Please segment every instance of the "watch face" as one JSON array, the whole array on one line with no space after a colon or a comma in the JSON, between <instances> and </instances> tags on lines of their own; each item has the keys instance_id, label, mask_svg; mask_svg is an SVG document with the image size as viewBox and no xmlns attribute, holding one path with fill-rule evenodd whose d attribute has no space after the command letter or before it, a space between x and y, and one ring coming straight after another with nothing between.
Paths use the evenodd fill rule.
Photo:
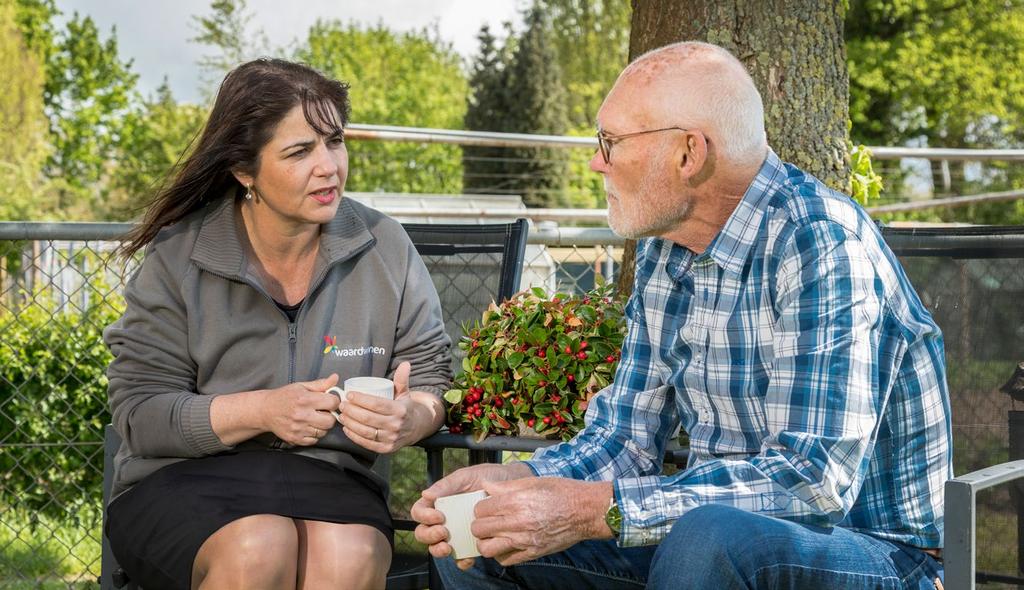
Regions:
<instances>
[{"instance_id":1,"label":"watch face","mask_svg":"<svg viewBox=\"0 0 1024 590\"><path fill-rule=\"evenodd\" d=\"M610 530L617 536L618 536L621 531L622 525L622 515L619 506L613 502L605 514L605 521Z\"/></svg>"}]
</instances>

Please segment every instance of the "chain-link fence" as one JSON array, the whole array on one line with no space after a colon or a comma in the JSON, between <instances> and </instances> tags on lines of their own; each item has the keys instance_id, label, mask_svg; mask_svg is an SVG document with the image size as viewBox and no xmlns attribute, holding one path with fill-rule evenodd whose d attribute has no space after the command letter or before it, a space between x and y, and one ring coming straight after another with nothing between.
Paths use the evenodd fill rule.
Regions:
<instances>
[{"instance_id":1,"label":"chain-link fence","mask_svg":"<svg viewBox=\"0 0 1024 590\"><path fill-rule=\"evenodd\" d=\"M0 224L0 528L0 588L93 588L100 569L102 448L103 425L109 421L104 370L111 357L101 341L101 330L122 312L120 290L135 265L114 259L112 238L128 227L114 224ZM903 258L908 274L945 333L950 385L953 401L956 473L1008 460L1011 434L1007 417L1015 403L998 389L1024 357L1024 237L1017 233L1015 254L994 258L985 253L1008 244L994 235L988 249L982 235L977 249L957 255L929 255ZM530 233L522 283L570 292L589 289L599 277L614 281L623 242L605 228L583 229L539 229ZM986 494L978 522L979 569L1017 573L1017 499L1005 488ZM427 482L422 450L406 449L393 460L392 505L396 516L407 516L409 506ZM397 540L399 544L412 542L407 535Z\"/></svg>"}]
</instances>

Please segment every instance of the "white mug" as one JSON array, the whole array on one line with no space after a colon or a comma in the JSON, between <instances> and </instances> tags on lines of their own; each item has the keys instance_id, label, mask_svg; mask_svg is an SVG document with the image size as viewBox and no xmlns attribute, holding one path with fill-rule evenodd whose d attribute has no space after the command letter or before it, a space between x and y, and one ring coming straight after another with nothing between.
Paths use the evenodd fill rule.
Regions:
<instances>
[{"instance_id":1,"label":"white mug","mask_svg":"<svg viewBox=\"0 0 1024 590\"><path fill-rule=\"evenodd\" d=\"M435 507L445 515L445 526L449 533L448 543L452 547L454 559L459 559L480 556L476 543L479 540L472 535L470 526L474 518L474 508L477 502L487 497L486 491L477 491L459 494L438 498L435 503Z\"/></svg>"},{"instance_id":2,"label":"white mug","mask_svg":"<svg viewBox=\"0 0 1024 590\"><path fill-rule=\"evenodd\" d=\"M347 400L347 393L353 391L388 399L394 399L394 382L385 378L367 376L349 378L345 380L342 387L335 386L328 389L325 393L331 393L337 396L342 401ZM341 415L336 411L330 412L337 418Z\"/></svg>"}]
</instances>

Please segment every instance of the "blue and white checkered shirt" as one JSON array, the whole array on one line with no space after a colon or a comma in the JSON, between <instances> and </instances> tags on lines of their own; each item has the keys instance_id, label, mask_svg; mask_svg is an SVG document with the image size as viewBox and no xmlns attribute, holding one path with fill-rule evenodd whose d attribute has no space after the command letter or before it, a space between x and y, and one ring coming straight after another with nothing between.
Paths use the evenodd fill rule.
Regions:
<instances>
[{"instance_id":1,"label":"blue and white checkered shirt","mask_svg":"<svg viewBox=\"0 0 1024 590\"><path fill-rule=\"evenodd\" d=\"M724 504L752 512L822 526L839 526L923 548L942 547L943 483L952 476L951 425L942 336L871 219L854 202L771 153L732 215L706 251L700 255L664 239L647 239L638 244L635 289L627 306L628 332L614 382L590 403L587 426L574 440L538 451L527 463L538 475L614 481L616 499L623 513L622 546L658 544L681 515L702 504ZM666 445L680 423L689 435L691 453L687 469L670 476L659 475Z\"/></svg>"}]
</instances>

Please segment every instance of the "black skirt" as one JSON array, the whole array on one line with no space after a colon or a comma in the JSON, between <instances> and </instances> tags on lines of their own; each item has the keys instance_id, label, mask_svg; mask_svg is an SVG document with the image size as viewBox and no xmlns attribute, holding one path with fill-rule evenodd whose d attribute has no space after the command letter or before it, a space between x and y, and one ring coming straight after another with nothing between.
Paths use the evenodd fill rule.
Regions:
<instances>
[{"instance_id":1,"label":"black skirt","mask_svg":"<svg viewBox=\"0 0 1024 590\"><path fill-rule=\"evenodd\" d=\"M115 499L108 508L106 531L114 555L129 578L147 590L190 589L193 563L201 546L213 533L236 519L257 514L272 514L299 519L371 525L381 531L393 545L393 523L385 500L386 491L361 474L339 468L327 462L291 453L271 451L246 451L181 461L158 470Z\"/></svg>"}]
</instances>

